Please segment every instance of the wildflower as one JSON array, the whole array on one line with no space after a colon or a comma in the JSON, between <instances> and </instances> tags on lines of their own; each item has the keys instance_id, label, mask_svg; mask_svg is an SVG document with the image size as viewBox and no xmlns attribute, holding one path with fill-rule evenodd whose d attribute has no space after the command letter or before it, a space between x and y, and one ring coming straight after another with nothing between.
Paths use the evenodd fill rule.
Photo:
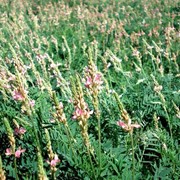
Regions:
<instances>
[{"instance_id":1,"label":"wildflower","mask_svg":"<svg viewBox=\"0 0 180 180\"><path fill-rule=\"evenodd\" d=\"M16 158L20 158L21 154L21 153L25 152L25 149L21 149L21 148L20 146L16 152L15 150L15 154L13 153L11 148L7 148L6 151L5 155L9 156L13 154L14 154Z\"/></svg>"},{"instance_id":2,"label":"wildflower","mask_svg":"<svg viewBox=\"0 0 180 180\"><path fill-rule=\"evenodd\" d=\"M52 161L47 160L47 163L50 164L51 167L55 167L57 164L57 163L61 162L60 161L56 153L54 156L54 159L50 160Z\"/></svg>"},{"instance_id":3,"label":"wildflower","mask_svg":"<svg viewBox=\"0 0 180 180\"><path fill-rule=\"evenodd\" d=\"M119 121L118 120L117 125L121 127L126 131L132 131L133 129L134 128L138 128L142 127L138 124L131 124L129 125L123 122L123 121Z\"/></svg>"},{"instance_id":4,"label":"wildflower","mask_svg":"<svg viewBox=\"0 0 180 180\"><path fill-rule=\"evenodd\" d=\"M84 96L80 81L78 76L76 76L76 80L75 81L71 80L72 90L74 98L73 102L75 110L72 118L77 120L79 125L81 129L82 138L83 138L85 146L86 146L89 151L93 153L93 149L92 148L89 140L88 129L88 122L87 122L90 116L93 112L94 111L90 111L87 104L84 99Z\"/></svg>"},{"instance_id":5,"label":"wildflower","mask_svg":"<svg viewBox=\"0 0 180 180\"><path fill-rule=\"evenodd\" d=\"M102 77L100 73L96 73L95 75L94 73L94 77L87 76L86 79L85 83L84 83L87 88L97 87L103 84L103 81L101 79Z\"/></svg>"},{"instance_id":6,"label":"wildflower","mask_svg":"<svg viewBox=\"0 0 180 180\"><path fill-rule=\"evenodd\" d=\"M31 107L34 107L35 103L35 100L31 100L30 103L29 103Z\"/></svg>"},{"instance_id":7,"label":"wildflower","mask_svg":"<svg viewBox=\"0 0 180 180\"><path fill-rule=\"evenodd\" d=\"M13 99L19 101L24 101L26 96L28 93L29 92L23 89L17 89L19 90L14 90L13 93Z\"/></svg>"},{"instance_id":8,"label":"wildflower","mask_svg":"<svg viewBox=\"0 0 180 180\"><path fill-rule=\"evenodd\" d=\"M16 136L17 135L23 135L26 131L26 129L22 127L18 128L15 128L14 132Z\"/></svg>"},{"instance_id":9,"label":"wildflower","mask_svg":"<svg viewBox=\"0 0 180 180\"><path fill-rule=\"evenodd\" d=\"M85 76L83 80L84 81L85 87L89 89L91 93L95 95L96 94L97 96L98 92L102 89L102 87L101 85L103 84L102 75L97 69L96 65L95 65L90 59L89 64L86 68L85 66L84 73Z\"/></svg>"},{"instance_id":10,"label":"wildflower","mask_svg":"<svg viewBox=\"0 0 180 180\"><path fill-rule=\"evenodd\" d=\"M86 77L86 80L85 85L88 89L90 86L91 84L92 86L92 78L88 77Z\"/></svg>"},{"instance_id":11,"label":"wildflower","mask_svg":"<svg viewBox=\"0 0 180 180\"><path fill-rule=\"evenodd\" d=\"M15 151L15 156L16 158L20 158L21 154L21 153L25 152L25 149L21 149L21 148L20 146L16 152Z\"/></svg>"},{"instance_id":12,"label":"wildflower","mask_svg":"<svg viewBox=\"0 0 180 180\"><path fill-rule=\"evenodd\" d=\"M102 77L100 73L96 73L94 79L94 83L98 85L100 85L104 82L101 80Z\"/></svg>"},{"instance_id":13,"label":"wildflower","mask_svg":"<svg viewBox=\"0 0 180 180\"><path fill-rule=\"evenodd\" d=\"M20 91L14 90L13 93L13 99L19 101L23 101L25 99L23 95Z\"/></svg>"},{"instance_id":14,"label":"wildflower","mask_svg":"<svg viewBox=\"0 0 180 180\"><path fill-rule=\"evenodd\" d=\"M5 155L9 156L12 155L12 151L11 148L7 148L6 151Z\"/></svg>"},{"instance_id":15,"label":"wildflower","mask_svg":"<svg viewBox=\"0 0 180 180\"><path fill-rule=\"evenodd\" d=\"M93 112L94 111L91 111L87 108L86 108L83 110L77 107L76 108L74 114L73 112L73 117L71 118L76 119L85 119L83 118L88 119Z\"/></svg>"}]
</instances>

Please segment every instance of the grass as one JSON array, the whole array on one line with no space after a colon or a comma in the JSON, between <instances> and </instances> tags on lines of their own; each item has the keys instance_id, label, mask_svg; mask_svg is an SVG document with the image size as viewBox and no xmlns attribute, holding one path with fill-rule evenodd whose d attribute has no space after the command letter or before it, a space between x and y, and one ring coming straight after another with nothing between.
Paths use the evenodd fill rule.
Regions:
<instances>
[{"instance_id":1,"label":"grass","mask_svg":"<svg viewBox=\"0 0 180 180\"><path fill-rule=\"evenodd\" d=\"M180 100L179 43L180 34L179 23L179 0L172 2L168 0L160 1L100 0L102 1L90 0L59 1L55 0L47 1L25 1L19 0L15 1L3 0L0 5L0 90L0 137L1 141L0 150L0 179L84 179L132 180L155 179L179 179L180 164L179 137Z\"/></svg>"}]
</instances>

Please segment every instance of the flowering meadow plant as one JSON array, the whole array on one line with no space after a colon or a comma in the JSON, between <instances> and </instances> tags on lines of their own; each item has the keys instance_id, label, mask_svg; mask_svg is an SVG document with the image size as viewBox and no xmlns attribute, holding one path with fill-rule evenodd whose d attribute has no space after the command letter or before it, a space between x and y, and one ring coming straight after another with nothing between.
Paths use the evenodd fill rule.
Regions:
<instances>
[{"instance_id":1,"label":"flowering meadow plant","mask_svg":"<svg viewBox=\"0 0 180 180\"><path fill-rule=\"evenodd\" d=\"M16 158L20 158L21 154L25 152L25 149L21 149L21 147L19 147L18 150L15 151L14 155ZM5 155L6 154L8 156L12 155L13 153L11 149L9 148L7 148L6 151Z\"/></svg>"},{"instance_id":2,"label":"flowering meadow plant","mask_svg":"<svg viewBox=\"0 0 180 180\"><path fill-rule=\"evenodd\" d=\"M26 179L91 180L108 179L112 180L123 179L133 180L154 179L179 179L180 165L179 133L180 103L179 89L180 85L179 56L179 4L178 0L171 1L167 0L160 1L148 0L141 1L121 0L117 1L111 0L61 0L25 1L19 0L13 1L5 0L0 3L0 130L0 180L11 179Z\"/></svg>"}]
</instances>

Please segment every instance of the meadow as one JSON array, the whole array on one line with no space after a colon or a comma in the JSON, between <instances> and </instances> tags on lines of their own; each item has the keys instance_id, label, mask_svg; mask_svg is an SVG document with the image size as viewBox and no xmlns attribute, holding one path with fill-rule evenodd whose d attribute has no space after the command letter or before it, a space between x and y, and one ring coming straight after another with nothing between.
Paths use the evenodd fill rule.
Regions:
<instances>
[{"instance_id":1,"label":"meadow","mask_svg":"<svg viewBox=\"0 0 180 180\"><path fill-rule=\"evenodd\" d=\"M180 55L180 2L176 0L52 0L0 0L0 149L0 179L31 180L44 180L48 179L59 180L178 180L180 176L180 150L179 146L180 140Z\"/></svg>"}]
</instances>

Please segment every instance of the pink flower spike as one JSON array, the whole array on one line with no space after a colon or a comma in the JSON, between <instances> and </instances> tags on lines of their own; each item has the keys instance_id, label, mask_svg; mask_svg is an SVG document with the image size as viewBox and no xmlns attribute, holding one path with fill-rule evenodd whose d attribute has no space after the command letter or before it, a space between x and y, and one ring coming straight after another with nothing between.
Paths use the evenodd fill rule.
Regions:
<instances>
[{"instance_id":1,"label":"pink flower spike","mask_svg":"<svg viewBox=\"0 0 180 180\"><path fill-rule=\"evenodd\" d=\"M5 155L9 156L12 155L12 151L9 147L8 149L7 147Z\"/></svg>"},{"instance_id":2,"label":"pink flower spike","mask_svg":"<svg viewBox=\"0 0 180 180\"><path fill-rule=\"evenodd\" d=\"M16 152L15 151L15 156L16 158L20 158L21 154L21 153L25 152L25 149L21 149L21 148L20 146Z\"/></svg>"}]
</instances>

